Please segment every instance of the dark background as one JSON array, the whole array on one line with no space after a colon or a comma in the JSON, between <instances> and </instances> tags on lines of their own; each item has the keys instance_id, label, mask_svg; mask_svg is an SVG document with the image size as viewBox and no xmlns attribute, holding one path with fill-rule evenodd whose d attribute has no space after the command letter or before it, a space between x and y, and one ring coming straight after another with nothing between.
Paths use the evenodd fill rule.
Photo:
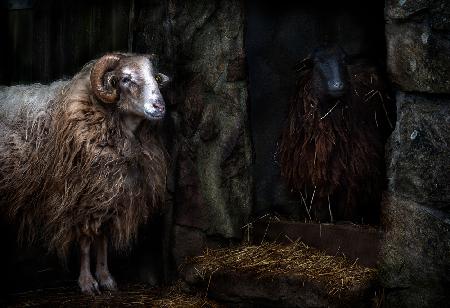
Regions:
<instances>
[{"instance_id":1,"label":"dark background","mask_svg":"<svg viewBox=\"0 0 450 308\"><path fill-rule=\"evenodd\" d=\"M66 1L48 0L10 1L3 0L1 20L2 24L1 28L2 58L7 60L0 73L0 82L7 85L20 83L39 82L46 83L58 79L71 76L79 70L82 65L108 51L127 51L129 43L129 17L132 0L119 0L103 1L99 0L87 1Z\"/></svg>"}]
</instances>

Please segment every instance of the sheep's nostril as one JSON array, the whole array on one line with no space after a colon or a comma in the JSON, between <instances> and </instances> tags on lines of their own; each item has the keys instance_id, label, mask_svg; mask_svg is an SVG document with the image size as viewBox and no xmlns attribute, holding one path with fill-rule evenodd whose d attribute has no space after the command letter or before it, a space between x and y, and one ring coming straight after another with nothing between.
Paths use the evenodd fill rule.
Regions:
<instances>
[{"instance_id":1,"label":"sheep's nostril","mask_svg":"<svg viewBox=\"0 0 450 308\"><path fill-rule=\"evenodd\" d=\"M164 112L165 110L165 106L160 104L154 103L153 106L153 108L159 111L160 112Z\"/></svg>"},{"instance_id":2,"label":"sheep's nostril","mask_svg":"<svg viewBox=\"0 0 450 308\"><path fill-rule=\"evenodd\" d=\"M329 87L330 89L335 91L339 91L344 89L344 83L340 81L330 81L329 83Z\"/></svg>"}]
</instances>

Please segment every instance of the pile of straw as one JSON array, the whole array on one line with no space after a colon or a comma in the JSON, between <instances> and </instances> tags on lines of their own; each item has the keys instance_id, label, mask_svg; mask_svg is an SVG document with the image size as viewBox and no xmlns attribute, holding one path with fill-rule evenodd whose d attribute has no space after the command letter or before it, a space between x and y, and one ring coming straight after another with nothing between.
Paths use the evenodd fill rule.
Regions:
<instances>
[{"instance_id":1,"label":"pile of straw","mask_svg":"<svg viewBox=\"0 0 450 308\"><path fill-rule=\"evenodd\" d=\"M351 262L343 256L330 256L301 242L296 241L288 245L273 243L266 243L256 246L243 246L227 249L208 250L202 255L191 259L187 262L193 265L196 273L209 283L216 272L229 272L254 274L256 279L265 278L274 278L282 276L297 278L301 281L323 286L329 295L340 296L352 291L368 286L376 278L376 270L360 266L357 261Z\"/></svg>"}]
</instances>

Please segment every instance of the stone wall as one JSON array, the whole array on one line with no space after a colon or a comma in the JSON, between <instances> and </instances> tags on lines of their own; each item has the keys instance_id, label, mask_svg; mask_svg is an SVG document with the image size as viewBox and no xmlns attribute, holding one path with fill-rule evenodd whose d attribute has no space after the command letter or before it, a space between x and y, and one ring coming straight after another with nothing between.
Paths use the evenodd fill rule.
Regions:
<instances>
[{"instance_id":1,"label":"stone wall","mask_svg":"<svg viewBox=\"0 0 450 308\"><path fill-rule=\"evenodd\" d=\"M227 239L238 239L250 212L251 203L250 162L251 152L247 126L247 90L245 69L243 31L244 15L242 2L238 0L228 1L180 1L175 1L173 17L179 75L181 79L176 115L179 121L178 127L179 155L177 166L176 204L174 212L174 240L173 253L176 263L181 262L184 257L202 251L207 243L216 239L221 242Z\"/></svg>"},{"instance_id":2,"label":"stone wall","mask_svg":"<svg viewBox=\"0 0 450 308\"><path fill-rule=\"evenodd\" d=\"M173 209L167 212L168 219L167 223L170 227L167 246L177 266L188 256L201 253L206 247L227 244L240 238L243 226L246 222L251 210L251 183L250 172L251 150L247 118L247 88L244 45L244 6L241 0L224 1L194 0L140 1L136 1L136 22L134 42L134 51L160 54L161 64L173 77L173 86L166 95L169 103L172 131L168 137L173 142L171 151L173 170L170 201Z\"/></svg>"},{"instance_id":3,"label":"stone wall","mask_svg":"<svg viewBox=\"0 0 450 308\"><path fill-rule=\"evenodd\" d=\"M450 3L445 0L387 0L385 13L387 24L386 30L388 55L388 69L392 83L397 87L397 124L387 147L389 190L384 196L383 209L383 221L387 232L381 257L381 279L385 289L386 307L443 307L448 305L450 284L450 102Z\"/></svg>"}]
</instances>

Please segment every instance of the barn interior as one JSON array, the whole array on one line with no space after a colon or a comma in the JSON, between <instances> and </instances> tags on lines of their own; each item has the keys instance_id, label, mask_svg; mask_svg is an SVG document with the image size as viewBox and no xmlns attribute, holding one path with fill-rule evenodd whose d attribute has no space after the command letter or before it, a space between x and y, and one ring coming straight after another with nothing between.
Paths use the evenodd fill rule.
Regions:
<instances>
[{"instance_id":1,"label":"barn interior","mask_svg":"<svg viewBox=\"0 0 450 308\"><path fill-rule=\"evenodd\" d=\"M30 247L16 241L17 226L2 216L0 229L2 274L0 303L13 306L34 305L88 305L128 305L132 299L135 305L237 307L445 307L450 283L450 207L449 175L450 59L450 5L445 1L333 1L247 1L118 0L106 1L4 0L0 10L0 57L6 60L0 68L0 87L70 78L88 62L108 52L157 53L160 70L173 78L171 85L163 92L168 111L164 121L166 148L171 157L171 168L168 179L165 207L142 228L131 251L111 253L111 268L121 292L86 298L74 291L79 267L76 248L65 264L39 243ZM394 126L385 140L385 169L382 179L384 183L377 224L314 222L307 219L298 196L289 189L281 175L278 151L282 132L299 77L295 65L323 43L341 46L347 55L368 60L377 67L391 97L387 112ZM155 300L155 290L169 285L162 299Z\"/></svg>"}]
</instances>

